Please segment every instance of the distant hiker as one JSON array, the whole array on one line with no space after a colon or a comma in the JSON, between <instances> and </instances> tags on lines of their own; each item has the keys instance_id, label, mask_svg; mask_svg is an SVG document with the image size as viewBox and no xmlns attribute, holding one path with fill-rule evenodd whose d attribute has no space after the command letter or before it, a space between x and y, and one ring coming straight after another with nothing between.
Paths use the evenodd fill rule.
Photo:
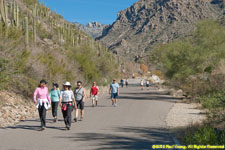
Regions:
<instances>
[{"instance_id":1,"label":"distant hiker","mask_svg":"<svg viewBox=\"0 0 225 150\"><path fill-rule=\"evenodd\" d=\"M50 92L49 97L51 98L52 110L52 115L54 119L54 122L57 122L57 113L59 102L60 96L60 92L59 88L58 90L59 86L57 83L53 83L53 87Z\"/></svg>"},{"instance_id":2,"label":"distant hiker","mask_svg":"<svg viewBox=\"0 0 225 150\"><path fill-rule=\"evenodd\" d=\"M144 90L144 81L142 79L140 83L141 89L142 90Z\"/></svg>"},{"instance_id":3,"label":"distant hiker","mask_svg":"<svg viewBox=\"0 0 225 150\"><path fill-rule=\"evenodd\" d=\"M41 120L41 126L40 131L45 130L46 126L46 112L50 107L51 103L51 99L49 98L48 89L46 86L47 82L45 80L41 80L39 85L36 89L33 95L33 99L39 112L40 122Z\"/></svg>"},{"instance_id":4,"label":"distant hiker","mask_svg":"<svg viewBox=\"0 0 225 150\"><path fill-rule=\"evenodd\" d=\"M146 83L146 87L150 87L150 83L147 79Z\"/></svg>"},{"instance_id":5,"label":"distant hiker","mask_svg":"<svg viewBox=\"0 0 225 150\"><path fill-rule=\"evenodd\" d=\"M128 87L128 79L126 79L125 82L126 87Z\"/></svg>"},{"instance_id":6,"label":"distant hiker","mask_svg":"<svg viewBox=\"0 0 225 150\"><path fill-rule=\"evenodd\" d=\"M120 84L116 83L116 79L113 79L113 82L110 86L109 90L109 94L111 94L112 104L115 108L117 105L117 101L119 94L119 85Z\"/></svg>"},{"instance_id":7,"label":"distant hiker","mask_svg":"<svg viewBox=\"0 0 225 150\"><path fill-rule=\"evenodd\" d=\"M86 96L86 93L85 88L82 87L82 82L80 81L77 82L77 87L74 92L75 94L75 98L77 106L75 109L75 116L74 121L77 122L79 112L78 111L80 108L80 116L81 114L80 119L80 121L82 121L84 117L84 104Z\"/></svg>"},{"instance_id":8,"label":"distant hiker","mask_svg":"<svg viewBox=\"0 0 225 150\"><path fill-rule=\"evenodd\" d=\"M124 85L124 80L122 79L121 78L120 82L122 89Z\"/></svg>"},{"instance_id":9,"label":"distant hiker","mask_svg":"<svg viewBox=\"0 0 225 150\"><path fill-rule=\"evenodd\" d=\"M60 94L60 100L59 102L61 106L63 116L64 120L67 130L70 130L72 117L72 113L71 115L73 108L73 103L76 109L76 104L73 91L71 90L71 86L70 82L65 82L63 85L63 89Z\"/></svg>"},{"instance_id":10,"label":"distant hiker","mask_svg":"<svg viewBox=\"0 0 225 150\"><path fill-rule=\"evenodd\" d=\"M96 86L96 82L93 82L93 86L91 88L90 92L90 96L92 100L92 107L97 106L98 102L98 97L99 89L97 85Z\"/></svg>"}]
</instances>

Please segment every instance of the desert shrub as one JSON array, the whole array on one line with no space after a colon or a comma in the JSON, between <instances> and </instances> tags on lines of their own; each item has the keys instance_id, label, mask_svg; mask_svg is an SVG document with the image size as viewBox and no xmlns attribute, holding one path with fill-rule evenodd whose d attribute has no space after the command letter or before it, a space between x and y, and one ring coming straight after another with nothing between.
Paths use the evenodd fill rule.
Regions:
<instances>
[{"instance_id":1,"label":"desert shrub","mask_svg":"<svg viewBox=\"0 0 225 150\"><path fill-rule=\"evenodd\" d=\"M197 99L202 103L203 107L204 107L211 110L211 109L220 108L220 107L225 108L225 95L224 91L214 91L207 94L208 95L201 96Z\"/></svg>"},{"instance_id":2,"label":"desert shrub","mask_svg":"<svg viewBox=\"0 0 225 150\"><path fill-rule=\"evenodd\" d=\"M218 23L214 21L210 20L205 20L197 24L197 29L193 32L192 36L166 44L155 47L155 49L150 52L150 62L156 64L160 70L162 70L166 77L170 80L172 84L177 86L178 88L185 87L189 87L190 90L193 82L199 81L195 84L199 87L194 89L196 92L199 88L200 93L196 93L197 95L207 93L210 88L213 89L215 84L210 84L208 77L204 78L204 74L211 74L214 69L218 67L219 62L225 58L225 49L224 51L225 43L225 28ZM202 87L209 83L209 88ZM205 91L201 90L205 89ZM191 93L191 89L189 92Z\"/></svg>"},{"instance_id":3,"label":"desert shrub","mask_svg":"<svg viewBox=\"0 0 225 150\"><path fill-rule=\"evenodd\" d=\"M225 131L219 131L213 128L211 125L207 124L206 125L194 127L191 127L186 130L185 134L181 140L182 144L189 145L224 145L225 143L224 144Z\"/></svg>"}]
</instances>

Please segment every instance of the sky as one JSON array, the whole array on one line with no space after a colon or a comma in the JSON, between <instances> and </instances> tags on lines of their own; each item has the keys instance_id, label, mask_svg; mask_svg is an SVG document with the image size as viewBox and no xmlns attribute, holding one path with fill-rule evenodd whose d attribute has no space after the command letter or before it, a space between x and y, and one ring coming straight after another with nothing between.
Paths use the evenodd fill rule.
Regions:
<instances>
[{"instance_id":1,"label":"sky","mask_svg":"<svg viewBox=\"0 0 225 150\"><path fill-rule=\"evenodd\" d=\"M51 10L55 11L59 14L63 16L68 21L73 22L77 22L82 24L86 24L90 22L96 21L100 23L107 24L111 24L115 21L117 17L117 13L129 7L139 0L38 0L42 3L46 1L46 5L51 8Z\"/></svg>"}]
</instances>

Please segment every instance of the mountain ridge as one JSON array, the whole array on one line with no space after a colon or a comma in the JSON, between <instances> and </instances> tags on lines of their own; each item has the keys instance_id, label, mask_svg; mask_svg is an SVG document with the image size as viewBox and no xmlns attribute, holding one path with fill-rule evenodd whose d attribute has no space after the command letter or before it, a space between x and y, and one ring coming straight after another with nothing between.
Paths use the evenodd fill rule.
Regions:
<instances>
[{"instance_id":1,"label":"mountain ridge","mask_svg":"<svg viewBox=\"0 0 225 150\"><path fill-rule=\"evenodd\" d=\"M77 22L73 23L74 25L75 23L76 27L83 31L87 34L88 34L94 38L95 39L97 37L101 36L104 29L107 25L99 23L95 21L93 22L91 22L86 25L81 24Z\"/></svg>"},{"instance_id":2,"label":"mountain ridge","mask_svg":"<svg viewBox=\"0 0 225 150\"><path fill-rule=\"evenodd\" d=\"M140 0L130 7L118 13L118 18L113 24L108 27L104 29L102 36L98 37L97 40L99 40L107 46L111 51L120 56L133 60L137 56L144 55L146 51L154 47L155 44L160 44L167 43L175 39L180 38L186 36L194 30L194 26L198 21L206 19L216 19L224 14L224 0L195 0L191 1L179 0Z\"/></svg>"}]
</instances>

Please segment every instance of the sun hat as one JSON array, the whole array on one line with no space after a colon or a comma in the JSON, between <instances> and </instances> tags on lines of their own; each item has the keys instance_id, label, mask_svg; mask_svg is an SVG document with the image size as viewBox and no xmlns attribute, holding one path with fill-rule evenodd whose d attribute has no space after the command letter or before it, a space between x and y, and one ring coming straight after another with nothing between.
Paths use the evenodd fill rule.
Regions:
<instances>
[{"instance_id":1,"label":"sun hat","mask_svg":"<svg viewBox=\"0 0 225 150\"><path fill-rule=\"evenodd\" d=\"M47 81L43 79L43 80L40 81L40 85L42 83L47 84L48 82Z\"/></svg>"},{"instance_id":2,"label":"sun hat","mask_svg":"<svg viewBox=\"0 0 225 150\"><path fill-rule=\"evenodd\" d=\"M70 81L69 83L68 81L64 83L63 86L66 86L71 87Z\"/></svg>"}]
</instances>

